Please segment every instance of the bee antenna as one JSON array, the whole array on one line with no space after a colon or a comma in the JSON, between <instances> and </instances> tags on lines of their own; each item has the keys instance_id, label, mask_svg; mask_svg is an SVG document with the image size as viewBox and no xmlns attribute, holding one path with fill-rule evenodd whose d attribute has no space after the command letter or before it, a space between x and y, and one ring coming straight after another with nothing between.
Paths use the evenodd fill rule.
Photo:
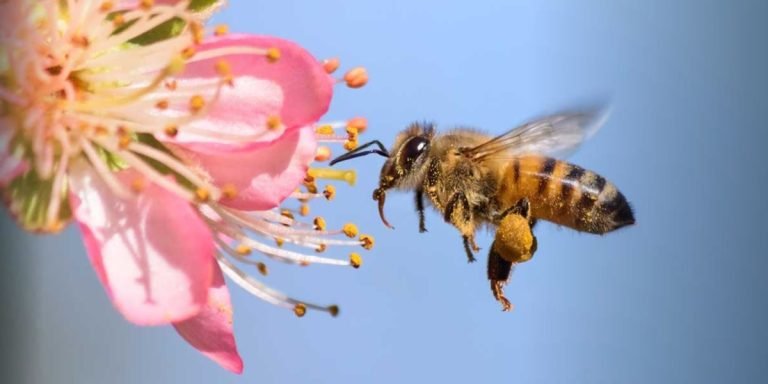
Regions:
<instances>
[{"instance_id":1,"label":"bee antenna","mask_svg":"<svg viewBox=\"0 0 768 384\"><path fill-rule=\"evenodd\" d=\"M329 164L331 166L339 162L367 155L373 153L380 155L384 157L390 157L390 156L386 148L381 142L377 140L372 141L367 143L332 160ZM379 148L365 151L362 150L375 144Z\"/></svg>"}]
</instances>

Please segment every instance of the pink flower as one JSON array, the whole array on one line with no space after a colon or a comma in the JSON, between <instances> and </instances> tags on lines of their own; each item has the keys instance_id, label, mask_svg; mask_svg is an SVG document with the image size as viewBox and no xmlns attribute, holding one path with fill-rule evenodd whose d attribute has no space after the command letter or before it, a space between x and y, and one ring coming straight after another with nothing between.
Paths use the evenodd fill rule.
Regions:
<instances>
[{"instance_id":1,"label":"pink flower","mask_svg":"<svg viewBox=\"0 0 768 384\"><path fill-rule=\"evenodd\" d=\"M0 186L9 209L23 228L39 232L57 232L74 218L82 231L88 256L115 307L131 322L141 325L171 324L193 347L231 371L242 372L243 365L234 341L231 304L223 275L256 296L302 315L309 307L337 314L337 306L320 306L291 298L265 286L238 266L254 264L260 273L266 273L266 263L256 260L253 252L284 262L359 266L359 255L353 253L348 260L330 259L281 248L283 243L320 250L332 245L369 247L372 241L350 224L339 230L327 230L322 217L303 225L291 211L277 209L288 197L301 201L300 213L305 213L308 200L335 195L332 185L319 192L315 179L328 178L354 182L354 172L309 168L310 162L329 158L329 148L317 146L317 141L344 142L347 149L354 147L364 120L317 125L318 120L327 111L336 80L328 74L338 63L321 63L296 44L272 37L222 34L208 36L202 23L205 15L189 9L188 2L164 1L68 1L0 2L0 38L3 48L0 55ZM356 87L368 80L365 72L355 68L350 86ZM179 33L162 35L162 23L175 23ZM335 135L335 129L346 129L346 135ZM352 239L334 238L343 234Z\"/></svg>"}]
</instances>

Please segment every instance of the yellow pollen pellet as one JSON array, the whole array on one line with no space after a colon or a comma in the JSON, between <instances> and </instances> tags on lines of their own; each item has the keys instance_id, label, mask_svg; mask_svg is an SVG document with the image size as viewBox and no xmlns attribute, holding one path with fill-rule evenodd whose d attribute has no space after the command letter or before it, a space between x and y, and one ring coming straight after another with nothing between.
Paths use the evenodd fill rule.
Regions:
<instances>
[{"instance_id":1,"label":"yellow pollen pellet","mask_svg":"<svg viewBox=\"0 0 768 384\"><path fill-rule=\"evenodd\" d=\"M235 252L239 255L244 256L250 255L252 251L252 248L245 244L240 244L235 248Z\"/></svg>"},{"instance_id":2,"label":"yellow pollen pellet","mask_svg":"<svg viewBox=\"0 0 768 384\"><path fill-rule=\"evenodd\" d=\"M347 127L349 128L353 128L359 133L363 133L367 128L367 119L363 117L356 117L347 121Z\"/></svg>"},{"instance_id":3,"label":"yellow pollen pellet","mask_svg":"<svg viewBox=\"0 0 768 384\"><path fill-rule=\"evenodd\" d=\"M155 107L162 110L167 109L169 105L169 101L167 100L159 100L155 105Z\"/></svg>"},{"instance_id":4,"label":"yellow pollen pellet","mask_svg":"<svg viewBox=\"0 0 768 384\"><path fill-rule=\"evenodd\" d=\"M282 124L280 116L275 115L271 115L267 118L266 122L268 130L275 130L279 128Z\"/></svg>"},{"instance_id":5,"label":"yellow pollen pellet","mask_svg":"<svg viewBox=\"0 0 768 384\"><path fill-rule=\"evenodd\" d=\"M236 197L238 193L237 189L233 184L229 183L225 184L222 188L222 195L224 198L231 199Z\"/></svg>"},{"instance_id":6,"label":"yellow pollen pellet","mask_svg":"<svg viewBox=\"0 0 768 384\"><path fill-rule=\"evenodd\" d=\"M339 306L337 305L331 305L327 308L328 310L328 311L333 317L337 317L340 311Z\"/></svg>"},{"instance_id":7,"label":"yellow pollen pellet","mask_svg":"<svg viewBox=\"0 0 768 384\"><path fill-rule=\"evenodd\" d=\"M169 125L165 127L164 132L167 136L172 137L173 137L177 136L178 132L178 127L175 125Z\"/></svg>"},{"instance_id":8,"label":"yellow pollen pellet","mask_svg":"<svg viewBox=\"0 0 768 384\"><path fill-rule=\"evenodd\" d=\"M277 237L274 239L276 244L278 247L282 247L284 244L284 239Z\"/></svg>"},{"instance_id":9,"label":"yellow pollen pellet","mask_svg":"<svg viewBox=\"0 0 768 384\"><path fill-rule=\"evenodd\" d=\"M150 10L153 6L154 5L154 1L152 0L141 0L140 3L140 8L145 11L146 11Z\"/></svg>"},{"instance_id":10,"label":"yellow pollen pellet","mask_svg":"<svg viewBox=\"0 0 768 384\"><path fill-rule=\"evenodd\" d=\"M111 1L104 1L100 4L99 11L103 13L107 13L113 9L114 5L115 4Z\"/></svg>"},{"instance_id":11,"label":"yellow pollen pellet","mask_svg":"<svg viewBox=\"0 0 768 384\"><path fill-rule=\"evenodd\" d=\"M307 204L301 204L299 212L301 216L306 216L309 214L310 210L309 205Z\"/></svg>"},{"instance_id":12,"label":"yellow pollen pellet","mask_svg":"<svg viewBox=\"0 0 768 384\"><path fill-rule=\"evenodd\" d=\"M330 74L336 71L338 68L340 64L340 60L337 58L329 58L331 59L327 59L323 60L322 64L324 69L326 73Z\"/></svg>"},{"instance_id":13,"label":"yellow pollen pellet","mask_svg":"<svg viewBox=\"0 0 768 384\"><path fill-rule=\"evenodd\" d=\"M323 193L324 197L329 201L333 199L334 198L336 193L335 188L334 186L329 184L325 186Z\"/></svg>"},{"instance_id":14,"label":"yellow pollen pellet","mask_svg":"<svg viewBox=\"0 0 768 384\"><path fill-rule=\"evenodd\" d=\"M325 218L317 216L313 221L315 231L316 230L321 231L325 231L327 228Z\"/></svg>"},{"instance_id":15,"label":"yellow pollen pellet","mask_svg":"<svg viewBox=\"0 0 768 384\"><path fill-rule=\"evenodd\" d=\"M221 25L217 25L214 30L214 35L217 36L222 36L228 33L229 31L228 25L224 24L219 24Z\"/></svg>"},{"instance_id":16,"label":"yellow pollen pellet","mask_svg":"<svg viewBox=\"0 0 768 384\"><path fill-rule=\"evenodd\" d=\"M276 62L280 59L281 55L281 53L279 49L275 47L270 47L272 48L267 49L266 56L267 60L271 63L275 63Z\"/></svg>"},{"instance_id":17,"label":"yellow pollen pellet","mask_svg":"<svg viewBox=\"0 0 768 384\"><path fill-rule=\"evenodd\" d=\"M362 264L362 260L361 256L357 253L352 252L354 253L351 253L349 258L351 266L356 269L360 268Z\"/></svg>"},{"instance_id":18,"label":"yellow pollen pellet","mask_svg":"<svg viewBox=\"0 0 768 384\"><path fill-rule=\"evenodd\" d=\"M295 315L298 317L302 317L306 314L307 310L306 304L300 303L295 304L295 305L293 310Z\"/></svg>"},{"instance_id":19,"label":"yellow pollen pellet","mask_svg":"<svg viewBox=\"0 0 768 384\"><path fill-rule=\"evenodd\" d=\"M190 109L194 112L199 112L205 105L205 100L202 96L198 95L195 95L191 97L190 102Z\"/></svg>"},{"instance_id":20,"label":"yellow pollen pellet","mask_svg":"<svg viewBox=\"0 0 768 384\"><path fill-rule=\"evenodd\" d=\"M315 130L316 133L322 135L332 135L334 132L333 127L330 125L319 125Z\"/></svg>"},{"instance_id":21,"label":"yellow pollen pellet","mask_svg":"<svg viewBox=\"0 0 768 384\"><path fill-rule=\"evenodd\" d=\"M134 178L131 182L130 186L132 190L136 193L138 193L144 190L145 186L145 181L143 178L139 177L138 178Z\"/></svg>"},{"instance_id":22,"label":"yellow pollen pellet","mask_svg":"<svg viewBox=\"0 0 768 384\"><path fill-rule=\"evenodd\" d=\"M117 28L123 25L125 22L124 16L121 14L116 14L112 20L113 26Z\"/></svg>"},{"instance_id":23,"label":"yellow pollen pellet","mask_svg":"<svg viewBox=\"0 0 768 384\"><path fill-rule=\"evenodd\" d=\"M324 162L330 159L332 155L331 149L329 147L325 146L319 146L316 151L315 157L314 160L320 162Z\"/></svg>"},{"instance_id":24,"label":"yellow pollen pellet","mask_svg":"<svg viewBox=\"0 0 768 384\"><path fill-rule=\"evenodd\" d=\"M257 263L257 268L260 274L264 276L267 276L268 274L268 269L265 263L261 262Z\"/></svg>"},{"instance_id":25,"label":"yellow pollen pellet","mask_svg":"<svg viewBox=\"0 0 768 384\"><path fill-rule=\"evenodd\" d=\"M325 244L320 244L315 250L315 252L320 253L324 252L327 249L327 245Z\"/></svg>"},{"instance_id":26,"label":"yellow pollen pellet","mask_svg":"<svg viewBox=\"0 0 768 384\"><path fill-rule=\"evenodd\" d=\"M342 231L347 237L352 238L356 237L359 234L358 229L356 225L352 223L348 223L343 226Z\"/></svg>"},{"instance_id":27,"label":"yellow pollen pellet","mask_svg":"<svg viewBox=\"0 0 768 384\"><path fill-rule=\"evenodd\" d=\"M201 202L207 202L210 198L210 192L206 189L201 187L196 189L195 194L196 198Z\"/></svg>"},{"instance_id":28,"label":"yellow pollen pellet","mask_svg":"<svg viewBox=\"0 0 768 384\"><path fill-rule=\"evenodd\" d=\"M363 234L365 235L360 235L361 246L367 250L371 250L374 245L374 240L372 236Z\"/></svg>"},{"instance_id":29,"label":"yellow pollen pellet","mask_svg":"<svg viewBox=\"0 0 768 384\"><path fill-rule=\"evenodd\" d=\"M358 146L358 142L355 140L346 140L343 145L344 149L345 149L348 151L354 150Z\"/></svg>"},{"instance_id":30,"label":"yellow pollen pellet","mask_svg":"<svg viewBox=\"0 0 768 384\"><path fill-rule=\"evenodd\" d=\"M350 70L345 74L343 78L349 88L359 88L367 84L368 80L368 75L366 69L362 67L357 67Z\"/></svg>"}]
</instances>

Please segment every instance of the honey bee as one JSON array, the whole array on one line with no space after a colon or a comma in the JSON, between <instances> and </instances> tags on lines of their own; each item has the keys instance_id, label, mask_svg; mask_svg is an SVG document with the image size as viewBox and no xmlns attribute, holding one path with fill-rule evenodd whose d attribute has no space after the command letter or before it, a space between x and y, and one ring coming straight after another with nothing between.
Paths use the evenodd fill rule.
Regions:
<instances>
[{"instance_id":1,"label":"honey bee","mask_svg":"<svg viewBox=\"0 0 768 384\"><path fill-rule=\"evenodd\" d=\"M596 173L559 159L574 150L602 125L604 115L599 108L558 113L533 120L495 137L462 126L439 134L432 123L413 123L397 135L393 146L389 151L378 141L374 140L333 160L330 164L373 153L388 157L380 172L379 185L373 192L382 222L391 228L384 215L386 191L390 189L414 191L420 233L425 231L424 196L442 216L460 232L469 262L475 261L474 253L480 251L475 242L475 229L485 226L495 231L494 241L490 248L487 271L492 294L506 312L513 307L502 291L515 264L530 260L538 247L532 231L537 219L545 220L583 232L604 234L635 223L632 207L615 185ZM377 148L368 150L374 144Z\"/></svg>"}]
</instances>

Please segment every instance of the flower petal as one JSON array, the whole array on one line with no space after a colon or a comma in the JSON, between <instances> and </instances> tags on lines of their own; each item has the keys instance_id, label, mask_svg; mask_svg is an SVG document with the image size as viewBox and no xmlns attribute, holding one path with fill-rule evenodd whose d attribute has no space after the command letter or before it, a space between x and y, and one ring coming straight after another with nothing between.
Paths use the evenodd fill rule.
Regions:
<instances>
[{"instance_id":1,"label":"flower petal","mask_svg":"<svg viewBox=\"0 0 768 384\"><path fill-rule=\"evenodd\" d=\"M125 199L116 196L90 167L81 163L74 167L70 181L72 190L71 201L75 217L81 228L89 258L114 305L130 321L140 325L155 325L184 320L197 314L206 303L214 260L214 247L211 233L190 204L157 185L149 185L137 196ZM139 174L135 171L125 170L116 175L123 182L135 179Z\"/></svg>"},{"instance_id":2,"label":"flower petal","mask_svg":"<svg viewBox=\"0 0 768 384\"><path fill-rule=\"evenodd\" d=\"M177 91L182 92L186 89L200 89L201 84L220 76L215 68L217 64L225 60L234 76L233 86L224 86L218 99L205 116L182 126L179 133L173 140L161 135L158 139L182 144L190 148L197 143L209 147L216 134L238 135L246 138L245 142L266 142L274 140L283 133L315 122L327 111L332 95L334 80L324 70L321 64L305 50L292 42L272 37L245 35L227 35L213 38L196 47L197 53L177 80ZM264 53L268 48L276 48L280 53L280 59L271 63ZM283 126L269 129L267 120L277 116ZM189 131L200 131L212 133L204 135Z\"/></svg>"},{"instance_id":3,"label":"flower petal","mask_svg":"<svg viewBox=\"0 0 768 384\"><path fill-rule=\"evenodd\" d=\"M188 162L207 172L214 184L219 186L232 185L238 190L235 198L223 199L220 204L233 208L244 210L264 210L276 207L289 195L293 192L305 177L309 163L313 161L316 145L313 127L305 127L287 133L275 141L251 146L245 150L231 151L208 151L194 152L181 148L175 148L174 152Z\"/></svg>"},{"instance_id":4,"label":"flower petal","mask_svg":"<svg viewBox=\"0 0 768 384\"><path fill-rule=\"evenodd\" d=\"M207 304L198 315L187 320L173 324L177 332L191 345L203 354L216 362L226 369L239 374L243 369L243 363L237 349L233 332L232 308L229 293L224 281L221 271L217 264L214 263L212 284L209 291Z\"/></svg>"}]
</instances>

